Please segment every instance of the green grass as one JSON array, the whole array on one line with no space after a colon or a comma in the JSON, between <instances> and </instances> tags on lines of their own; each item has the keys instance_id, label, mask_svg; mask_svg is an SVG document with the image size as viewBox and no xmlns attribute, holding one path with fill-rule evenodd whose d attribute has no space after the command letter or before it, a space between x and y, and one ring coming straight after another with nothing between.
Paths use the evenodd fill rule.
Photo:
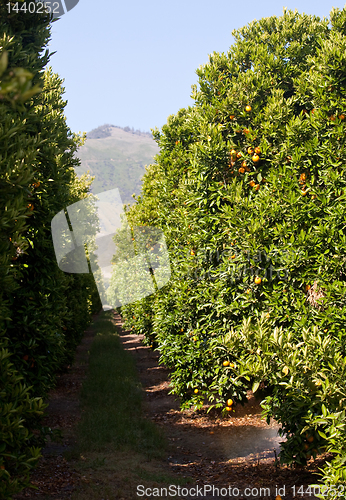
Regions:
<instances>
[{"instance_id":1,"label":"green grass","mask_svg":"<svg viewBox=\"0 0 346 500\"><path fill-rule=\"evenodd\" d=\"M113 450L132 451L143 453L149 458L160 457L167 447L167 443L163 435L154 423L144 418L142 411L142 401L143 393L137 375L133 357L123 349L115 327L111 320L113 312L107 311L100 314L95 326L97 332L90 350L88 373L81 392L82 418L77 428L78 454L86 451L99 452L106 450Z\"/></svg>"}]
</instances>

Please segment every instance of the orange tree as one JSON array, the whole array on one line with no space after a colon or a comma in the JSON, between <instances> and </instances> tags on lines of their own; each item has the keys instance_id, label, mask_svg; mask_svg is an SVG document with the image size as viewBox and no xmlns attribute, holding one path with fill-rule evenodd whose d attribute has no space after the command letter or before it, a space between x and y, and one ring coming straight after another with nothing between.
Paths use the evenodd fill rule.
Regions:
<instances>
[{"instance_id":1,"label":"orange tree","mask_svg":"<svg viewBox=\"0 0 346 500\"><path fill-rule=\"evenodd\" d=\"M153 135L161 150L145 174L142 194L127 215L132 225L156 225L164 230L170 252L172 275L170 283L156 294L121 309L129 327L146 333L148 343L156 342L161 352L161 360L172 368L173 392L180 397L184 406L201 406L206 399L226 411L227 399L244 402L247 390L267 386L269 393L263 404L267 419L275 418L281 425L281 434L287 438L280 453L282 462L304 464L331 443L327 435L331 424L327 417L338 413L344 408L345 304L345 223L346 183L345 168L346 64L346 10L333 9L329 20L285 10L282 16L261 19L233 32L235 43L227 53L209 55L209 63L198 69L199 85L193 87L194 106L181 110ZM303 358L301 349L306 345L312 350Z\"/></svg>"},{"instance_id":2,"label":"orange tree","mask_svg":"<svg viewBox=\"0 0 346 500\"><path fill-rule=\"evenodd\" d=\"M92 314L101 307L92 275L66 275L57 266L52 241L50 223L55 214L67 206L87 196L90 179L75 177L74 168L78 162L73 155L83 139L71 133L65 122L61 80L49 70L42 71L48 60L48 53L43 51L49 39L50 15L9 11L6 3L0 3L1 42L0 47L0 200L1 207L0 228L0 498L9 498L27 484L30 471L40 455L40 449L49 430L42 427L40 420L44 409L43 398L54 383L56 371L63 369L72 360L74 350Z\"/></svg>"}]
</instances>

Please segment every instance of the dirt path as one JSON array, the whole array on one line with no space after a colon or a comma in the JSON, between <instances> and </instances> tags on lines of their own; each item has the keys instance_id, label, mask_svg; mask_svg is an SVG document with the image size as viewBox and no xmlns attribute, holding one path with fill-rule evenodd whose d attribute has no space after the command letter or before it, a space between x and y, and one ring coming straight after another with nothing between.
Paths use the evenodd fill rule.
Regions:
<instances>
[{"instance_id":1,"label":"dirt path","mask_svg":"<svg viewBox=\"0 0 346 500\"><path fill-rule=\"evenodd\" d=\"M158 364L159 353L144 346L141 342L142 337L123 330L121 317L115 313L113 320L118 330L124 348L134 355L144 394L144 410L147 417L155 421L164 431L170 443L167 459L159 463L154 461L150 466L152 471L173 473L178 478L183 476L192 478L192 487L210 485L220 488L239 488L239 499L246 488L270 488L270 498L276 499L276 488L285 487L285 499L292 499L292 488L318 482L316 473L326 457L310 462L306 470L275 466L275 451L279 451L280 438L277 434L278 426L274 424L268 425L261 418L261 409L258 401L249 392L249 400L244 407L238 405L235 412L223 419L206 413L206 409L195 413L191 411L179 411L179 403L173 395L169 395L169 371ZM35 492L27 489L14 499L21 500L28 498L63 500L73 498L73 493L92 481L97 492L97 475L86 476L76 464L76 458L80 461L84 457L74 457L72 453L74 441L74 428L81 416L78 401L78 395L86 373L88 352L96 329L93 324L87 329L77 352L75 362L66 374L59 377L56 389L50 393L48 414L45 424L62 429L64 438L62 443L49 443L43 451L43 457L32 478L32 483L39 489ZM125 493L114 493L114 473L109 475L110 499L117 498L124 500L135 498L141 498ZM247 493L243 498L250 500L269 497ZM119 491L130 491L118 487L123 484L118 475L126 473L117 471L117 487ZM318 499L314 495L296 495L300 498ZM201 498L209 499L224 497L207 494ZM189 500L194 497L185 494L182 498ZM96 495L97 500L109 500ZM132 467L139 468L138 463Z\"/></svg>"}]
</instances>

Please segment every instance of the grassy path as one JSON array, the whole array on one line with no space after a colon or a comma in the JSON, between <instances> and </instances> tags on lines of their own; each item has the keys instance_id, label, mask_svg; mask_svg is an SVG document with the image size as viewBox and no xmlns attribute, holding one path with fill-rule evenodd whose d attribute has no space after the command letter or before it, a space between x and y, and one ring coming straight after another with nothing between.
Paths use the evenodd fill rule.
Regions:
<instances>
[{"instance_id":1,"label":"grassy path","mask_svg":"<svg viewBox=\"0 0 346 500\"><path fill-rule=\"evenodd\" d=\"M72 452L73 456L79 457L77 468L83 473L84 483L72 496L72 500L106 499L111 500L121 498L127 499L138 498L136 491L137 485L142 484L148 487L182 483L177 476L169 473L168 467L163 466L168 444L161 430L153 422L143 417L142 406L143 393L139 382L133 357L123 349L114 323L112 312L102 312L97 321L96 328L97 333L91 346L87 376L81 391L82 418L77 428L77 443Z\"/></svg>"},{"instance_id":2,"label":"grassy path","mask_svg":"<svg viewBox=\"0 0 346 500\"><path fill-rule=\"evenodd\" d=\"M230 486L239 488L269 486L273 492L276 485L308 484L318 480L313 476L322 462L313 463L305 470L293 470L275 466L272 447L275 442L271 436L276 427L269 428L261 419L259 402L252 397L244 407L237 407L235 413L226 420L203 412L180 412L178 403L169 394L169 371L158 364L158 353L151 351L140 342L140 337L121 329L121 318L112 311L102 311L85 333L83 340L77 351L75 362L68 372L59 378L57 387L50 395L48 416L46 425L61 428L64 436L62 443L49 443L44 451L42 461L31 479L38 491L25 491L15 497L16 500L35 498L39 500L130 500L155 496L137 496L138 485L148 488L167 488L171 485L190 488L203 485ZM256 444L262 446L261 453L252 453ZM194 497L185 495L171 498L190 500ZM199 498L210 500L218 496L207 495ZM247 500L253 500L262 496L247 496Z\"/></svg>"}]
</instances>

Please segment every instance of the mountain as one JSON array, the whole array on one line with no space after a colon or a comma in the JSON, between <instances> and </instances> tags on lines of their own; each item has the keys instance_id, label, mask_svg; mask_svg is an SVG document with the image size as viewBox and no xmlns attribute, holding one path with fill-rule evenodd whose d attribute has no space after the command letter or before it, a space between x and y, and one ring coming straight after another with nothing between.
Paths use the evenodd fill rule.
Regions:
<instances>
[{"instance_id":1,"label":"mountain","mask_svg":"<svg viewBox=\"0 0 346 500\"><path fill-rule=\"evenodd\" d=\"M135 202L131 194L140 194L142 184L141 179L145 171L145 165L152 163L155 155L160 151L150 132L141 132L129 127L123 128L108 124L99 127L89 132L85 143L77 152L77 156L81 161L81 166L75 169L78 177L89 170L95 179L91 187L92 193L96 194L110 189L119 188L122 202L127 204Z\"/></svg>"}]
</instances>

